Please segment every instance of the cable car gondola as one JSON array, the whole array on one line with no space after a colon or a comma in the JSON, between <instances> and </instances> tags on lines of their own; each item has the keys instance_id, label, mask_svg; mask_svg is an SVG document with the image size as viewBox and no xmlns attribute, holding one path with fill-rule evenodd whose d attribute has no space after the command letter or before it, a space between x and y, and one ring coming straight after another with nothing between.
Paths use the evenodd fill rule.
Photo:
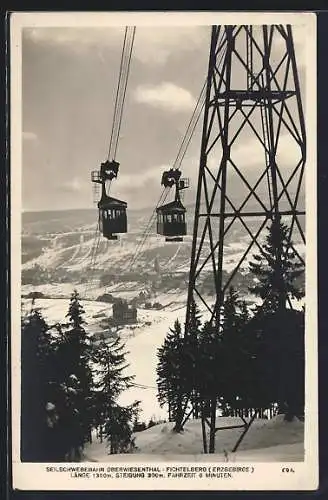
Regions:
<instances>
[{"instance_id":1,"label":"cable car gondola","mask_svg":"<svg viewBox=\"0 0 328 500\"><path fill-rule=\"evenodd\" d=\"M171 168L170 170L163 173L161 184L166 188L175 186L175 200L156 208L157 218L157 233L166 237L164 241L171 242L179 242L183 241L183 236L187 235L186 214L186 210L181 201L180 191L190 186L189 185L188 179L180 179L181 175L181 170Z\"/></svg>"},{"instance_id":2,"label":"cable car gondola","mask_svg":"<svg viewBox=\"0 0 328 500\"><path fill-rule=\"evenodd\" d=\"M99 212L99 228L105 238L109 240L117 240L117 234L113 233L127 233L127 215L126 213L127 203L112 197L106 196L100 200L98 204Z\"/></svg>"},{"instance_id":3,"label":"cable car gondola","mask_svg":"<svg viewBox=\"0 0 328 500\"><path fill-rule=\"evenodd\" d=\"M107 161L101 164L100 171L96 171L92 172L92 181L101 184L102 190L101 198L98 203L99 215L99 230L107 240L117 240L117 233L127 233L127 216L126 211L127 207L127 203L121 200L108 196L106 192L106 181L110 181L118 176L119 163L115 161Z\"/></svg>"}]
</instances>

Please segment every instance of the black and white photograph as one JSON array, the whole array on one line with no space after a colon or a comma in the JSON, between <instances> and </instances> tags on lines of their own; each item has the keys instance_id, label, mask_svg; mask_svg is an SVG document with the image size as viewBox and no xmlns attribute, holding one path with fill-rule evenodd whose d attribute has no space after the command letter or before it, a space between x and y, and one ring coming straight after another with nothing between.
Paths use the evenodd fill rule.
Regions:
<instances>
[{"instance_id":1,"label":"black and white photograph","mask_svg":"<svg viewBox=\"0 0 328 500\"><path fill-rule=\"evenodd\" d=\"M14 13L11 20L11 250L13 465L14 486L23 489L213 489L315 489L318 479L316 211L316 21L312 13L70 13Z\"/></svg>"}]
</instances>

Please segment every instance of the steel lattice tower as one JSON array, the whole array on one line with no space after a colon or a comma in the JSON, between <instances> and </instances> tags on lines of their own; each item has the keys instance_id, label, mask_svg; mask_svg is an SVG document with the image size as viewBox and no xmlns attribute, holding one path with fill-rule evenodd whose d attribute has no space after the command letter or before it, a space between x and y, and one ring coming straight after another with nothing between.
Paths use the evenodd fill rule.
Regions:
<instances>
[{"instance_id":1,"label":"steel lattice tower","mask_svg":"<svg viewBox=\"0 0 328 500\"><path fill-rule=\"evenodd\" d=\"M221 310L226 292L253 252L260 251L265 230L271 220L281 220L289 226L289 242L298 243L301 247L305 245L304 226L304 171L306 156L306 137L299 79L291 25L249 26L220 25L212 28L199 172L196 200L186 319L186 326L190 322L192 301L207 314L213 324L219 327ZM231 244L239 233L243 246L231 265ZM214 431L210 435L209 452L215 452ZM304 263L304 256L296 244L293 248L300 260ZM211 413L210 427L215 428L215 408Z\"/></svg>"}]
</instances>

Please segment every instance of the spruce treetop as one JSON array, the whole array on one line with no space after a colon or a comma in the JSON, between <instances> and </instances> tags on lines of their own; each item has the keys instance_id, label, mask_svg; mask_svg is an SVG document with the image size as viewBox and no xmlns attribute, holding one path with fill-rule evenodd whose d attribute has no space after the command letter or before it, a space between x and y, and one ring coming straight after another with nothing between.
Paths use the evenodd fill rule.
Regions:
<instances>
[{"instance_id":1,"label":"spruce treetop","mask_svg":"<svg viewBox=\"0 0 328 500\"><path fill-rule=\"evenodd\" d=\"M79 295L76 289L74 291L71 296L69 308L66 317L68 317L73 325L73 327L77 329L81 328L84 323L85 325L85 322L83 318L83 314L85 314L85 312L79 300Z\"/></svg>"},{"instance_id":2,"label":"spruce treetop","mask_svg":"<svg viewBox=\"0 0 328 500\"><path fill-rule=\"evenodd\" d=\"M279 220L274 220L270 226L260 253L253 256L253 261L249 263L250 272L255 276L256 282L253 286L249 287L249 291L262 299L268 309L274 311L287 300L294 299L300 300L304 295L303 288L297 285L296 280L304 274L304 264L299 260L289 236L290 228Z\"/></svg>"}]
</instances>

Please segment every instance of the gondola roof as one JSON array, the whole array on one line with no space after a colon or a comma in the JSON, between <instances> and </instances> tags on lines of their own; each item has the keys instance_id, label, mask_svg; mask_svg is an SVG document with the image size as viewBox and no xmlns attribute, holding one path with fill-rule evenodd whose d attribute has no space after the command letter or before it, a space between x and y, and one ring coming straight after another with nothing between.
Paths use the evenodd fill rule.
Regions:
<instances>
[{"instance_id":1,"label":"gondola roof","mask_svg":"<svg viewBox=\"0 0 328 500\"><path fill-rule=\"evenodd\" d=\"M127 207L127 203L126 202L112 197L106 196L107 197L102 197L98 204L98 208L103 208L101 209L110 208L114 208L118 207L122 208L122 207L126 208Z\"/></svg>"},{"instance_id":2,"label":"gondola roof","mask_svg":"<svg viewBox=\"0 0 328 500\"><path fill-rule=\"evenodd\" d=\"M175 200L171 202L161 206L156 209L156 212L168 212L173 211L171 210L185 212L186 210L180 200Z\"/></svg>"}]
</instances>

